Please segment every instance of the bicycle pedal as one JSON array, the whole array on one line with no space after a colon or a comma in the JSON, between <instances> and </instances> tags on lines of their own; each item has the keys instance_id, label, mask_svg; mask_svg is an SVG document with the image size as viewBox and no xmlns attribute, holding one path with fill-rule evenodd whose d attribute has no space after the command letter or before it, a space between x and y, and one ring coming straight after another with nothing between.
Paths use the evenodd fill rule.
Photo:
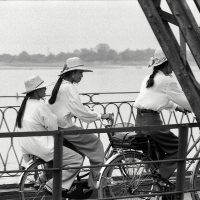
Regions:
<instances>
[{"instance_id":1,"label":"bicycle pedal","mask_svg":"<svg viewBox=\"0 0 200 200\"><path fill-rule=\"evenodd\" d=\"M161 184L159 183L160 190L164 192L170 192L175 190L175 186L173 185L169 185L165 183L166 184Z\"/></svg>"},{"instance_id":2,"label":"bicycle pedal","mask_svg":"<svg viewBox=\"0 0 200 200\"><path fill-rule=\"evenodd\" d=\"M133 195L136 194L137 189L131 188L128 189L129 194Z\"/></svg>"}]
</instances>

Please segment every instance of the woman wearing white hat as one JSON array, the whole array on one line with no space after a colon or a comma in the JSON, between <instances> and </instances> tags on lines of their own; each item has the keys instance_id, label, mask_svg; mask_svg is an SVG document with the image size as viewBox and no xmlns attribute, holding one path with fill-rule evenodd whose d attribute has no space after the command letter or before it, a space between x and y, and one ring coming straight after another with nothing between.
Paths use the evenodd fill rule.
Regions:
<instances>
[{"instance_id":1,"label":"woman wearing white hat","mask_svg":"<svg viewBox=\"0 0 200 200\"><path fill-rule=\"evenodd\" d=\"M83 76L83 72L93 72L85 68L83 63L79 57L73 57L66 60L66 63L63 69L59 75L59 78L52 92L51 98L49 100L50 107L52 111L57 117L58 121L58 125L61 130L76 130L81 128L76 126L72 120L74 116L80 119L85 122L89 123L102 118L108 118L111 116L108 114L102 114L92 111L88 109L82 104L80 99L79 94L74 84L80 82ZM73 135L65 135L64 137L71 143L84 155L88 157L91 165L100 165L104 163L104 149L101 141L96 135L92 134L75 134ZM96 168L91 168L90 173L88 184L90 188L96 188L96 183L98 179L99 175L100 167Z\"/></svg>"},{"instance_id":2,"label":"woman wearing white hat","mask_svg":"<svg viewBox=\"0 0 200 200\"><path fill-rule=\"evenodd\" d=\"M185 112L185 110L191 111L191 108L183 92L177 82L174 78L172 74L172 68L166 57L161 49L157 49L153 57L149 66L153 68L153 71L151 75L146 76L141 85L139 96L136 99L134 105L137 109L137 113L135 126L161 125L164 124L163 123L159 114L163 109L176 110L181 112ZM153 140L158 148L161 159L173 159L177 158L178 144L178 138L169 130L159 130L155 131L142 131L138 133L150 135ZM162 178L168 179L172 174L176 168L176 162L166 162L160 164L159 168L159 172ZM163 197L163 200L168 198L167 197Z\"/></svg>"},{"instance_id":3,"label":"woman wearing white hat","mask_svg":"<svg viewBox=\"0 0 200 200\"><path fill-rule=\"evenodd\" d=\"M19 132L36 131L49 131L58 130L57 120L56 116L52 113L47 104L43 101L41 101L45 95L46 87L43 80L38 76L33 76L28 79L25 83L26 92L23 93L26 95L19 110L16 121L16 124ZM46 161L47 162L52 160L54 155L54 140L53 136L35 136L33 137L22 137L18 138L19 144L24 155L31 154L36 156ZM79 189L78 194L76 190L70 191L70 188L78 172L78 169L71 169L69 170L63 170L62 175L62 185L63 189L62 194L64 198L71 197L77 197L73 195L80 195L81 191ZM63 167L79 167L82 165L83 159L81 155L74 151L66 147L63 147ZM53 180L54 179L50 179L46 184L45 188L48 192L52 192ZM84 197L84 193L82 193L82 197Z\"/></svg>"}]
</instances>

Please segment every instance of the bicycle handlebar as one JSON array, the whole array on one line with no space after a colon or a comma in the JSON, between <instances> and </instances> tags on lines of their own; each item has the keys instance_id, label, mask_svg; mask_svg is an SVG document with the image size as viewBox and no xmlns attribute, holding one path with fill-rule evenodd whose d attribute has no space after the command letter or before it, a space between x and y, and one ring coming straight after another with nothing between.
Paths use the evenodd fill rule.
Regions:
<instances>
[{"instance_id":1,"label":"bicycle handlebar","mask_svg":"<svg viewBox=\"0 0 200 200\"><path fill-rule=\"evenodd\" d=\"M191 113L192 112L188 110L183 108L184 107L177 106L175 109L175 111L177 111L181 112L185 114Z\"/></svg>"},{"instance_id":2,"label":"bicycle handlebar","mask_svg":"<svg viewBox=\"0 0 200 200\"><path fill-rule=\"evenodd\" d=\"M114 123L114 113L107 113L109 114L108 118L106 118L102 119L102 123L105 127L106 128L112 127ZM103 123L103 120L106 120L107 122L107 124Z\"/></svg>"}]
</instances>

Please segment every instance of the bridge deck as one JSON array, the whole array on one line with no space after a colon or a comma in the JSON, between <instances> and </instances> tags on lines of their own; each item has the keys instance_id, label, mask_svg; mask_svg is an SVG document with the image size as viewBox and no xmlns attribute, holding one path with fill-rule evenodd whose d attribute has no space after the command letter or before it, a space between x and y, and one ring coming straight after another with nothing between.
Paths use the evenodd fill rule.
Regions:
<instances>
[{"instance_id":1,"label":"bridge deck","mask_svg":"<svg viewBox=\"0 0 200 200\"><path fill-rule=\"evenodd\" d=\"M19 199L18 188L13 188L11 189L1 189L0 192L0 200L21 200ZM92 195L89 199L91 200L95 200L98 199L97 192L98 191L94 191ZM188 193L186 193L184 197L184 200L192 200L191 195ZM51 198L47 199L50 200L51 200Z\"/></svg>"}]
</instances>

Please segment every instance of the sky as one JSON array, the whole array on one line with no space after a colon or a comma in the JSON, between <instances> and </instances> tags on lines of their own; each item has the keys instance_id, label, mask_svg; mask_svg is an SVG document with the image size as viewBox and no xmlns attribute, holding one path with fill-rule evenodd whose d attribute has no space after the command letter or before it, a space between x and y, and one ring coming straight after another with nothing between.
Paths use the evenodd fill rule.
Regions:
<instances>
[{"instance_id":1,"label":"sky","mask_svg":"<svg viewBox=\"0 0 200 200\"><path fill-rule=\"evenodd\" d=\"M126 0L110 1L106 0L100 1L40 1L0 1L0 54L7 53L15 55L25 51L31 54L39 53L47 55L50 53L56 54L62 52L72 52L76 49L80 49L85 48L90 49L101 43L106 43L113 49L119 52L129 48L131 50L151 48L156 48L158 43L153 33L139 4L136 0Z\"/></svg>"}]
</instances>

